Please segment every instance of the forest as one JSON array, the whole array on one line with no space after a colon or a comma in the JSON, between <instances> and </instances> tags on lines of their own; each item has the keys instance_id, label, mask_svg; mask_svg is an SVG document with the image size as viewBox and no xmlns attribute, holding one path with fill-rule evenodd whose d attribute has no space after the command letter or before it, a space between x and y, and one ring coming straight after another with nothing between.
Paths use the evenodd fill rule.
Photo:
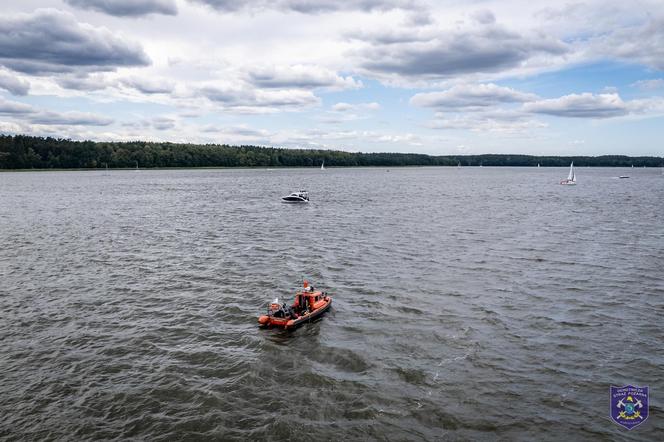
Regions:
<instances>
[{"instance_id":1,"label":"forest","mask_svg":"<svg viewBox=\"0 0 664 442\"><path fill-rule=\"evenodd\" d=\"M319 167L324 160L326 167L347 167L450 166L510 166L533 167L539 164L543 167L567 167L572 161L579 167L664 167L664 158L647 156L634 157L619 155L589 156L537 156L510 154L456 155L433 156L422 154L400 153L367 153L330 150L294 149L245 145L235 146L224 144L184 144L164 142L97 142L18 135L0 135L0 169L84 169L107 168L240 167Z\"/></svg>"}]
</instances>

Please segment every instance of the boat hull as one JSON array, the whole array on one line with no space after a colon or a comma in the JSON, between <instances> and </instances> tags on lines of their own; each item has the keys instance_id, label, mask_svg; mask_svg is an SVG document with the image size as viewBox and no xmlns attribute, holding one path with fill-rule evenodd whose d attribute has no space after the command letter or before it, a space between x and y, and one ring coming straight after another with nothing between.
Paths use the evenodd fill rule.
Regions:
<instances>
[{"instance_id":1,"label":"boat hull","mask_svg":"<svg viewBox=\"0 0 664 442\"><path fill-rule=\"evenodd\" d=\"M286 318L277 318L265 315L258 317L259 327L277 327L287 329L293 329L303 324L316 319L330 309L332 303L332 299L329 296L324 299L324 304L307 314L300 316L296 319Z\"/></svg>"}]
</instances>

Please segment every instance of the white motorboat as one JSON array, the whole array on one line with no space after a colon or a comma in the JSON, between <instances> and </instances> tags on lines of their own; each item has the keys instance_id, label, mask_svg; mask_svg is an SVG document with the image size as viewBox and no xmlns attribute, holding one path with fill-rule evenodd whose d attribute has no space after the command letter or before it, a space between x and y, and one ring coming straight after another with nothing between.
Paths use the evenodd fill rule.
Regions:
<instances>
[{"instance_id":1,"label":"white motorboat","mask_svg":"<svg viewBox=\"0 0 664 442\"><path fill-rule=\"evenodd\" d=\"M569 174L567 179L561 181L560 184L563 185L576 185L576 178L573 165L573 161L570 166L570 169Z\"/></svg>"},{"instance_id":2,"label":"white motorboat","mask_svg":"<svg viewBox=\"0 0 664 442\"><path fill-rule=\"evenodd\" d=\"M299 190L301 191L291 193L290 195L282 197L282 202L289 203L308 203L309 201L309 197L308 192L304 190Z\"/></svg>"}]
</instances>

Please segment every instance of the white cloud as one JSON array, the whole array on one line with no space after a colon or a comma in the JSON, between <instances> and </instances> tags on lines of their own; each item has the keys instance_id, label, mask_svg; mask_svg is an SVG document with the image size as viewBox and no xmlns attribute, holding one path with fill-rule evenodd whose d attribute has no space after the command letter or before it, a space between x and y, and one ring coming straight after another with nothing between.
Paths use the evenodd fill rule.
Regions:
<instances>
[{"instance_id":1,"label":"white cloud","mask_svg":"<svg viewBox=\"0 0 664 442\"><path fill-rule=\"evenodd\" d=\"M547 124L533 119L523 112L497 109L497 110L458 115L451 117L446 113L441 112L437 112L434 119L427 123L427 127L433 129L456 130L468 130L474 132L487 132L510 135L519 134L526 134L535 129L547 127Z\"/></svg>"},{"instance_id":2,"label":"white cloud","mask_svg":"<svg viewBox=\"0 0 664 442\"><path fill-rule=\"evenodd\" d=\"M664 89L664 79L660 78L655 79L641 80L632 83L630 86L643 90L648 91L656 90L660 89Z\"/></svg>"},{"instance_id":3,"label":"white cloud","mask_svg":"<svg viewBox=\"0 0 664 442\"><path fill-rule=\"evenodd\" d=\"M332 106L332 110L336 112L345 112L367 110L371 110L373 111L378 110L382 107L378 103L374 102L352 104L343 102L339 102Z\"/></svg>"}]
</instances>

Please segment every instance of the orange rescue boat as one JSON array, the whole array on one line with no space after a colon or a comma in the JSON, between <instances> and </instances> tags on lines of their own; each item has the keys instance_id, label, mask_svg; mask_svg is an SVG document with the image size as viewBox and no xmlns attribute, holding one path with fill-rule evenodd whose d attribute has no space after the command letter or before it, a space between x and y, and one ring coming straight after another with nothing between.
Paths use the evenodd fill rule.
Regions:
<instances>
[{"instance_id":1,"label":"orange rescue boat","mask_svg":"<svg viewBox=\"0 0 664 442\"><path fill-rule=\"evenodd\" d=\"M303 290L296 293L294 301L292 305L280 304L277 299L268 306L267 315L261 315L258 319L260 327L268 327L272 326L281 327L285 329L292 329L306 322L309 322L319 317L330 308L333 299L325 292L317 291L305 281Z\"/></svg>"}]
</instances>

